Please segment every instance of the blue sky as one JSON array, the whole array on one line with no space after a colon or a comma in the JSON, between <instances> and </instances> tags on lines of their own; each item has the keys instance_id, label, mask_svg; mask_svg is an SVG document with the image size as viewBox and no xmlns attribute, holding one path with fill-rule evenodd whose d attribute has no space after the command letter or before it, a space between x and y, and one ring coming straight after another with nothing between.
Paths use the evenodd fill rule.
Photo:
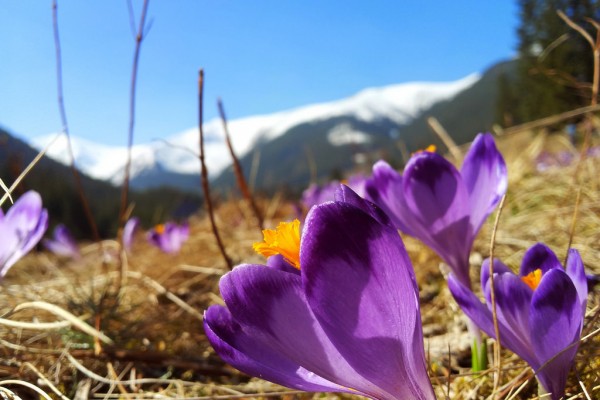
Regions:
<instances>
[{"instance_id":1,"label":"blue sky","mask_svg":"<svg viewBox=\"0 0 600 400\"><path fill-rule=\"evenodd\" d=\"M514 1L362 1L200 0L150 0L148 15L152 27L142 45L138 78L135 142L140 143L174 134L197 125L197 71L201 66L205 71L205 121L217 116L216 99L222 97L229 118L269 113L313 103L334 100L349 96L364 88L411 81L450 81L484 70L495 62L512 57L515 53L518 10ZM65 103L71 134L108 144L125 145L129 120L129 92L134 44L126 0L108 1L58 0L59 25L62 47ZM0 1L0 55L0 126L23 138L43 135L61 130L56 92L55 50L52 29L51 0ZM142 1L133 0L136 16L140 13Z\"/></svg>"}]
</instances>

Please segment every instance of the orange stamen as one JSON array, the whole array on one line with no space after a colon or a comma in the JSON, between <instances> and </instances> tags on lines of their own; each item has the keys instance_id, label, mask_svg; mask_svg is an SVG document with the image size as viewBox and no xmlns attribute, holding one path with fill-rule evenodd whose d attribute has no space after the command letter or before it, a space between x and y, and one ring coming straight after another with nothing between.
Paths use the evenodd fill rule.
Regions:
<instances>
[{"instance_id":1,"label":"orange stamen","mask_svg":"<svg viewBox=\"0 0 600 400\"><path fill-rule=\"evenodd\" d=\"M527 275L522 277L521 276L522 281L526 284L533 290L535 290L538 286L540 282L542 277L542 273L541 269L536 269Z\"/></svg>"},{"instance_id":2,"label":"orange stamen","mask_svg":"<svg viewBox=\"0 0 600 400\"><path fill-rule=\"evenodd\" d=\"M161 235L165 232L165 225L163 224L157 224L154 228L155 232Z\"/></svg>"},{"instance_id":3,"label":"orange stamen","mask_svg":"<svg viewBox=\"0 0 600 400\"><path fill-rule=\"evenodd\" d=\"M280 222L276 229L268 229L262 230L264 242L257 242L253 244L253 249L258 253L266 257L269 257L277 254L281 254L285 260L294 266L295 268L300 269L300 261L299 257L300 247L300 223L298 218L291 222Z\"/></svg>"},{"instance_id":4,"label":"orange stamen","mask_svg":"<svg viewBox=\"0 0 600 400\"><path fill-rule=\"evenodd\" d=\"M431 144L426 148L421 150L418 150L411 154L413 155L425 152L434 153L436 152L437 148L435 145Z\"/></svg>"}]
</instances>

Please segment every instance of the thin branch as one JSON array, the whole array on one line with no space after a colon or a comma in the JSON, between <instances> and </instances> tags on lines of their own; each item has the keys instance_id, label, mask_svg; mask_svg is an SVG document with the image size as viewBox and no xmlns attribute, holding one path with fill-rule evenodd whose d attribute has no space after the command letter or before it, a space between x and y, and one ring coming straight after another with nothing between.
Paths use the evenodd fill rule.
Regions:
<instances>
[{"instance_id":1,"label":"thin branch","mask_svg":"<svg viewBox=\"0 0 600 400\"><path fill-rule=\"evenodd\" d=\"M71 313L55 305L41 301L33 301L19 304L11 311L11 315L25 309L37 309L49 312L69 322L83 332L93 337L97 338L103 342L109 344L113 343L112 339L111 339L101 332L95 329Z\"/></svg>"},{"instance_id":2,"label":"thin branch","mask_svg":"<svg viewBox=\"0 0 600 400\"><path fill-rule=\"evenodd\" d=\"M500 338L500 334L497 315L495 290L494 283L494 270L493 268L494 260L495 240L500 217L503 209L506 197L506 193L501 199L495 221L493 230L491 236L489 273L490 279L491 299L493 319L494 331L496 338L494 349L495 349L494 354L497 372L494 378L494 385L492 393L496 393L498 387L501 380L501 358L500 354L501 350Z\"/></svg>"},{"instance_id":3,"label":"thin branch","mask_svg":"<svg viewBox=\"0 0 600 400\"><path fill-rule=\"evenodd\" d=\"M573 240L575 229L579 208L580 204L582 188L580 184L577 190L577 192L575 203L574 210L570 227L569 235L569 239L566 252L564 264L564 268L566 269L568 260L569 252L571 248Z\"/></svg>"},{"instance_id":4,"label":"thin branch","mask_svg":"<svg viewBox=\"0 0 600 400\"><path fill-rule=\"evenodd\" d=\"M6 388L4 387L7 385L19 385L24 386L34 391L44 398L48 400L52 400L52 398L45 392L40 388L28 382L20 380L5 380L0 383L0 391L5 393L8 391L7 395L11 397L5 397L8 398L19 398ZM1 396L4 397L4 395Z\"/></svg>"},{"instance_id":5,"label":"thin branch","mask_svg":"<svg viewBox=\"0 0 600 400\"><path fill-rule=\"evenodd\" d=\"M213 234L217 242L217 244L227 266L230 270L233 269L233 262L227 254L221 239L216 225L210 191L207 168L205 163L204 144L203 121L203 93L204 73L203 69L199 69L198 86L198 99L199 103L198 114L199 122L198 126L199 130L199 155L201 166L201 180L205 202L211 225Z\"/></svg>"},{"instance_id":6,"label":"thin branch","mask_svg":"<svg viewBox=\"0 0 600 400\"><path fill-rule=\"evenodd\" d=\"M132 362L176 368L184 370L191 370L202 373L203 375L224 376L235 374L232 370L226 367L215 364L215 360L203 358L182 358L169 353L147 350L136 350L105 346L100 354L95 354L92 350L80 349L70 350L70 354L74 357L81 358L93 358L102 360L106 360L126 362Z\"/></svg>"},{"instance_id":7,"label":"thin branch","mask_svg":"<svg viewBox=\"0 0 600 400\"><path fill-rule=\"evenodd\" d=\"M32 364L29 362L24 362L23 366L28 368L34 372L38 377L39 381L40 380L58 396L63 400L69 400L68 397L64 396L56 386L44 375Z\"/></svg>"},{"instance_id":8,"label":"thin branch","mask_svg":"<svg viewBox=\"0 0 600 400\"><path fill-rule=\"evenodd\" d=\"M427 117L427 122L430 127L438 136L443 142L446 146L458 164L462 161L463 157L462 153L454 141L451 137L435 117Z\"/></svg>"},{"instance_id":9,"label":"thin branch","mask_svg":"<svg viewBox=\"0 0 600 400\"><path fill-rule=\"evenodd\" d=\"M36 156L21 173L15 180L5 193L0 200L0 207L11 195L11 194L18 185L25 177L29 172L39 161L46 153L51 146L60 136L60 134L57 134L44 149L39 152Z\"/></svg>"},{"instance_id":10,"label":"thin branch","mask_svg":"<svg viewBox=\"0 0 600 400\"><path fill-rule=\"evenodd\" d=\"M594 105L592 106L587 106L579 108L536 120L507 128L501 131L500 135L512 135L524 131L538 129L561 122L564 120L586 114L600 111L600 105Z\"/></svg>"},{"instance_id":11,"label":"thin branch","mask_svg":"<svg viewBox=\"0 0 600 400\"><path fill-rule=\"evenodd\" d=\"M569 39L570 35L566 33L562 35L543 50L538 57L539 62L544 61L544 60L551 52L567 40Z\"/></svg>"},{"instance_id":12,"label":"thin branch","mask_svg":"<svg viewBox=\"0 0 600 400\"><path fill-rule=\"evenodd\" d=\"M158 294L163 295L177 305L182 309L191 315L192 315L201 321L203 320L203 314L199 312L187 303L154 280L136 271L128 271L127 274L129 276L140 280L149 287L151 287Z\"/></svg>"},{"instance_id":13,"label":"thin branch","mask_svg":"<svg viewBox=\"0 0 600 400\"><path fill-rule=\"evenodd\" d=\"M14 201L11 195L10 190L2 180L1 178L0 181L0 189L1 187L3 191L4 189L5 194L7 194L9 199L12 204L14 204Z\"/></svg>"},{"instance_id":14,"label":"thin branch","mask_svg":"<svg viewBox=\"0 0 600 400\"><path fill-rule=\"evenodd\" d=\"M62 61L60 40L58 22L57 1L53 0L52 6L53 26L55 48L56 60L56 67L57 87L59 111L63 127L62 131L66 134L67 140L67 147L70 159L70 166L75 182L76 187L83 209L85 215L95 241L100 241L99 233L87 199L85 195L80 175L75 164L75 159L73 151L64 102L62 75Z\"/></svg>"},{"instance_id":15,"label":"thin branch","mask_svg":"<svg viewBox=\"0 0 600 400\"><path fill-rule=\"evenodd\" d=\"M135 15L134 9L133 5L132 0L128 0L127 2L129 19L130 27L133 38L137 37L136 36Z\"/></svg>"},{"instance_id":16,"label":"thin branch","mask_svg":"<svg viewBox=\"0 0 600 400\"><path fill-rule=\"evenodd\" d=\"M590 34L581 26L573 21L559 9L556 14L570 27L579 33L589 44L593 52L594 66L594 70L592 88L592 93L591 104L592 106L597 104L597 100L600 81L600 32L599 25L593 20L592 25L597 29L595 41Z\"/></svg>"},{"instance_id":17,"label":"thin branch","mask_svg":"<svg viewBox=\"0 0 600 400\"><path fill-rule=\"evenodd\" d=\"M128 137L128 143L127 160L125 168L124 177L121 195L121 200L119 216L119 226L122 227L125 223L126 212L127 208L130 174L133 139L135 120L135 101L137 78L137 73L141 46L144 36L145 22L149 0L144 0L136 37L135 42L136 43L134 53L130 91L130 115ZM122 229L120 228L120 234Z\"/></svg>"},{"instance_id":18,"label":"thin branch","mask_svg":"<svg viewBox=\"0 0 600 400\"><path fill-rule=\"evenodd\" d=\"M221 99L219 98L217 102L218 108L222 123L227 147L232 158L234 170L239 188L247 202L248 202L255 216L260 230L263 231L263 218L252 194L249 189L243 173L243 170L238 158L234 151L231 141L227 123L226 115L224 109Z\"/></svg>"},{"instance_id":19,"label":"thin branch","mask_svg":"<svg viewBox=\"0 0 600 400\"><path fill-rule=\"evenodd\" d=\"M563 19L568 26L575 30L582 35L585 40L594 48L595 44L594 41L589 33L579 25L577 24L568 17L563 11L557 9L557 13L560 18Z\"/></svg>"}]
</instances>

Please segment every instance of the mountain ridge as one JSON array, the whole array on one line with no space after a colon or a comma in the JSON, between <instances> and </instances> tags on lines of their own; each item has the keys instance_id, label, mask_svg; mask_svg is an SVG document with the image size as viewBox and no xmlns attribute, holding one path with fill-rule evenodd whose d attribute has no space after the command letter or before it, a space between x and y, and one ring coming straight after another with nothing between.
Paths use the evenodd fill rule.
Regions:
<instances>
[{"instance_id":1,"label":"mountain ridge","mask_svg":"<svg viewBox=\"0 0 600 400\"><path fill-rule=\"evenodd\" d=\"M350 97L330 102L314 104L265 115L252 116L229 121L228 125L234 148L240 157L248 155L250 151L287 134L299 125L334 119L349 119L356 122L384 125L409 123L437 102L449 99L477 82L481 77L477 74L472 74L464 78L450 82L412 82L362 90ZM162 140L132 146L132 187L144 188L177 181L175 186L186 187L193 181L196 185L199 166L197 154L198 128L191 128ZM127 152L126 147L104 145L72 136L72 145L78 167L90 176L117 184L121 183ZM230 158L224 142L220 120L214 119L204 124L206 160L211 177L216 180L227 168L230 163ZM66 137L61 137L48 151L48 156L67 164L68 158ZM343 146L345 141L355 142L338 127L338 133L329 134L328 141L334 145ZM46 135L32 140L31 144L36 148L43 148L56 135ZM355 136L361 133L355 130Z\"/></svg>"}]
</instances>

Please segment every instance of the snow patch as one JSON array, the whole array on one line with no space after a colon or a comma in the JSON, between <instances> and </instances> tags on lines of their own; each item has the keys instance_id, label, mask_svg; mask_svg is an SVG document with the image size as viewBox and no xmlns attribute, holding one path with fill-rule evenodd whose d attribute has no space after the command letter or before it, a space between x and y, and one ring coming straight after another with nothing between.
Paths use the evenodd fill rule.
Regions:
<instances>
[{"instance_id":1,"label":"snow patch","mask_svg":"<svg viewBox=\"0 0 600 400\"><path fill-rule=\"evenodd\" d=\"M253 116L229 121L228 125L234 150L238 156L242 157L253 149L258 142L273 140L297 125L343 116L350 116L367 123L387 118L401 125L406 124L437 102L451 99L457 94L470 87L480 79L480 74L473 74L459 80L445 83L416 82L366 89L351 97L331 102L310 105L267 115ZM187 174L199 173L198 127L194 127L161 140L155 140L150 143L134 145L132 150L131 178L148 169L158 168L171 172ZM72 147L77 167L90 176L117 184L122 182L128 152L126 146L108 146L72 136ZM220 120L214 119L204 124L205 158L210 177L215 177L231 164L231 158L225 143ZM337 146L352 143L364 143L370 140L369 136L348 126L340 125L328 133L327 137L330 143ZM66 136L62 135L46 154L67 166L70 162ZM57 134L52 134L35 138L29 143L38 150L45 147Z\"/></svg>"},{"instance_id":2,"label":"snow patch","mask_svg":"<svg viewBox=\"0 0 600 400\"><path fill-rule=\"evenodd\" d=\"M356 130L349 124L345 123L336 126L329 131L327 135L327 139L329 143L335 146L339 146L353 144L360 144L369 143L371 140L370 136L366 133L361 131Z\"/></svg>"}]
</instances>

